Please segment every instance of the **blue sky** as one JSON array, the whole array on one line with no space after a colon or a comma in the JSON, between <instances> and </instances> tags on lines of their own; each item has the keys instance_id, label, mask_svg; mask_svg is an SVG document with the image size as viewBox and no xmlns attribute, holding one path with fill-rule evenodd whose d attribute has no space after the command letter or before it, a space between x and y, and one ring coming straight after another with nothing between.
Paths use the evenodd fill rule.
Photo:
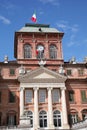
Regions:
<instances>
[{"instance_id":1,"label":"blue sky","mask_svg":"<svg viewBox=\"0 0 87 130\"><path fill-rule=\"evenodd\" d=\"M38 23L43 24L50 24L50 28L51 27L57 28L59 31L63 31L65 33L62 41L63 47L63 56L65 61L68 61L72 56L76 57L77 62L83 62L84 57L87 56L87 0L17 0L0 0L0 47L0 61L3 61L5 55L8 55L9 59L10 60L14 60L14 33L27 23L32 23L30 19L34 12L35 11L36 11L37 19Z\"/></svg>"}]
</instances>

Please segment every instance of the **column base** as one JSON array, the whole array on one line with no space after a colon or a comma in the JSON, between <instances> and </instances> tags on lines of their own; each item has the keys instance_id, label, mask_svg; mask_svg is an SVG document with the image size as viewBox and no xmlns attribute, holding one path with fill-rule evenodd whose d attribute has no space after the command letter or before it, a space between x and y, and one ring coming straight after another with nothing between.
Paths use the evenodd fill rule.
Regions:
<instances>
[{"instance_id":1,"label":"column base","mask_svg":"<svg viewBox=\"0 0 87 130\"><path fill-rule=\"evenodd\" d=\"M69 124L63 124L63 129L70 129L70 128Z\"/></svg>"}]
</instances>

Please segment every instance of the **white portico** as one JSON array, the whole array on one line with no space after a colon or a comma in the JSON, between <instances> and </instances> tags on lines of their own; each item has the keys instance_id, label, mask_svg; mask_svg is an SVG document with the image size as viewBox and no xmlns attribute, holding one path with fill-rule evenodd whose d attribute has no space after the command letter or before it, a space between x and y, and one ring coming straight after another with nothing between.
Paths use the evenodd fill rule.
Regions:
<instances>
[{"instance_id":1,"label":"white portico","mask_svg":"<svg viewBox=\"0 0 87 130\"><path fill-rule=\"evenodd\" d=\"M33 71L29 72L24 75L22 75L19 77L20 85L20 119L24 114L26 112L31 113L31 115L27 115L31 118L30 121L30 126L35 129L42 128L50 129L57 128L69 129L69 127L67 117L67 113L66 100L65 93L66 87L65 85L66 77L59 74L48 69L44 67L41 67ZM56 114L56 119L55 117ZM21 124L21 121L20 122Z\"/></svg>"}]
</instances>

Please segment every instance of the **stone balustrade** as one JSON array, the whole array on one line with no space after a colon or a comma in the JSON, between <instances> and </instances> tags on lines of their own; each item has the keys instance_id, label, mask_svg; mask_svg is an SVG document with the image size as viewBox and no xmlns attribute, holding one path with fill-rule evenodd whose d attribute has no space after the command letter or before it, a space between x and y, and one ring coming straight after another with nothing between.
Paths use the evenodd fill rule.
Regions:
<instances>
[{"instance_id":1,"label":"stone balustrade","mask_svg":"<svg viewBox=\"0 0 87 130\"><path fill-rule=\"evenodd\" d=\"M82 130L86 128L87 130L87 118L83 121L81 121L77 123L73 124L72 129L81 129Z\"/></svg>"}]
</instances>

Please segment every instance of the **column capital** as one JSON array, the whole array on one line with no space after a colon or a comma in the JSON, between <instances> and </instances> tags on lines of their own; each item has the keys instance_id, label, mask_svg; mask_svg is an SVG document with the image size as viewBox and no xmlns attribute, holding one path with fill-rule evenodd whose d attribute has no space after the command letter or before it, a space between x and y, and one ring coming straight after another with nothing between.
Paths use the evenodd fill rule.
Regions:
<instances>
[{"instance_id":1,"label":"column capital","mask_svg":"<svg viewBox=\"0 0 87 130\"><path fill-rule=\"evenodd\" d=\"M53 87L47 87L47 89L48 91L53 89Z\"/></svg>"},{"instance_id":2,"label":"column capital","mask_svg":"<svg viewBox=\"0 0 87 130\"><path fill-rule=\"evenodd\" d=\"M19 91L23 91L25 88L24 87L20 87L19 90Z\"/></svg>"},{"instance_id":3,"label":"column capital","mask_svg":"<svg viewBox=\"0 0 87 130\"><path fill-rule=\"evenodd\" d=\"M63 90L66 90L66 87L62 87L59 89Z\"/></svg>"},{"instance_id":4,"label":"column capital","mask_svg":"<svg viewBox=\"0 0 87 130\"><path fill-rule=\"evenodd\" d=\"M39 88L40 87L33 87L34 92L36 89L38 92Z\"/></svg>"}]
</instances>

